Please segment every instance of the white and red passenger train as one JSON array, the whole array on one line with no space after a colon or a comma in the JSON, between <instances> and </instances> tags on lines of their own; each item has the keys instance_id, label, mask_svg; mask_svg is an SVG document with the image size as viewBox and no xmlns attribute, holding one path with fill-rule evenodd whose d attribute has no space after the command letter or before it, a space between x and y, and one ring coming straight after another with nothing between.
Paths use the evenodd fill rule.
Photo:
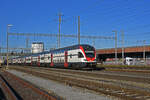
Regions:
<instances>
[{"instance_id":1,"label":"white and red passenger train","mask_svg":"<svg viewBox=\"0 0 150 100\"><path fill-rule=\"evenodd\" d=\"M49 51L40 53L34 54L27 56L19 57L11 59L9 61L10 64L19 65L30 65L34 66L34 65L38 66L42 66L57 67L74 68L92 67L94 67L96 66L96 52L94 47L89 45L73 45L75 46L71 46L62 48Z\"/></svg>"}]
</instances>

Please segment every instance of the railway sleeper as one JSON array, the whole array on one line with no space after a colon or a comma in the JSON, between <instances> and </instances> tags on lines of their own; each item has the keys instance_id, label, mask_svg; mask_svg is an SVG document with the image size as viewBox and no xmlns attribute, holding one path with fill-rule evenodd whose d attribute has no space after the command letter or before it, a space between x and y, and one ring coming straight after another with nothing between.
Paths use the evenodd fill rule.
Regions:
<instances>
[{"instance_id":1,"label":"railway sleeper","mask_svg":"<svg viewBox=\"0 0 150 100\"><path fill-rule=\"evenodd\" d=\"M65 84L69 84L71 86L76 86L89 89L90 90L91 90L102 93L108 95L110 95L122 98L122 99L131 100L142 100L134 97L132 97L134 93L134 96L136 92L135 91L135 90L121 88L121 87L109 85L101 83L96 83L92 81L82 79L81 81L81 79L73 78L57 75L58 76L51 74L53 75L49 74L45 74L38 72L35 71L34 73L34 71L31 73L39 76L45 77L49 79L51 79L51 78L55 80L59 81L63 81L61 80L62 78L64 83L65 81ZM115 90L121 93L123 94L114 93L111 91L115 91ZM146 95L147 93L140 92L139 94L141 94ZM24 69L23 72L25 71ZM27 70L26 72L28 72ZM55 79L54 78L55 76ZM118 91L119 90L121 91ZM125 95L126 94L128 95Z\"/></svg>"},{"instance_id":2,"label":"railway sleeper","mask_svg":"<svg viewBox=\"0 0 150 100\"><path fill-rule=\"evenodd\" d=\"M143 98L147 100L150 100L150 96L144 96Z\"/></svg>"}]
</instances>

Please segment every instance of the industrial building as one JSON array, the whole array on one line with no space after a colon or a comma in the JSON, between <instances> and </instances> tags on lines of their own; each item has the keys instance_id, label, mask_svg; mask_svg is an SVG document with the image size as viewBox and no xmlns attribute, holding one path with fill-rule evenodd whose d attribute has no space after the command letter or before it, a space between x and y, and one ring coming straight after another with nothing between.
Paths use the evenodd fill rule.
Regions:
<instances>
[{"instance_id":1,"label":"industrial building","mask_svg":"<svg viewBox=\"0 0 150 100\"><path fill-rule=\"evenodd\" d=\"M31 53L39 53L44 51L44 43L42 42L33 42L31 46Z\"/></svg>"},{"instance_id":2,"label":"industrial building","mask_svg":"<svg viewBox=\"0 0 150 100\"><path fill-rule=\"evenodd\" d=\"M119 48L117 48L116 52L117 50L117 58L121 59L122 57L122 52L124 53L124 57L128 57L137 58L143 59L145 56L145 58L149 58L150 56L150 45L145 45L147 46L141 46L127 47L123 48L125 49ZM115 48L111 48L107 49L98 49L96 50L97 56L98 61L106 61L107 59L111 59L115 58Z\"/></svg>"}]
</instances>

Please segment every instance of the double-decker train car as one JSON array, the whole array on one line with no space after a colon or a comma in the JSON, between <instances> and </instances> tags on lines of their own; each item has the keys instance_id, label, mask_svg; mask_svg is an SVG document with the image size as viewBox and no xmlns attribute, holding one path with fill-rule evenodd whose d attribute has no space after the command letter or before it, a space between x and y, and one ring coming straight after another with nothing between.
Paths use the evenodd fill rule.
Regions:
<instances>
[{"instance_id":1,"label":"double-decker train car","mask_svg":"<svg viewBox=\"0 0 150 100\"><path fill-rule=\"evenodd\" d=\"M70 46L62 48L49 51L40 53L34 54L27 56L20 57L14 58L9 60L9 63L14 64L24 65L41 66L58 67L72 68L76 68L91 67L95 67L96 65L96 52L94 47L89 45L84 44L82 45L78 45Z\"/></svg>"}]
</instances>

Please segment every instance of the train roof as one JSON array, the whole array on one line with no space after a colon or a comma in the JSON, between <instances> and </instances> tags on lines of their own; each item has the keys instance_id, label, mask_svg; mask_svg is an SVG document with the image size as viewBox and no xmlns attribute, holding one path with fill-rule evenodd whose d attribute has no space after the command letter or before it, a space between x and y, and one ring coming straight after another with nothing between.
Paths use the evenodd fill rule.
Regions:
<instances>
[{"instance_id":1,"label":"train roof","mask_svg":"<svg viewBox=\"0 0 150 100\"><path fill-rule=\"evenodd\" d=\"M68 46L67 47L59 48L54 50L50 50L50 52L55 52L63 50L64 51L68 50L79 49L81 45L82 46L84 47L82 48L90 48L88 47L93 48L95 48L93 46L86 44L82 44L78 45Z\"/></svg>"},{"instance_id":2,"label":"train roof","mask_svg":"<svg viewBox=\"0 0 150 100\"><path fill-rule=\"evenodd\" d=\"M86 44L82 44L78 45L68 46L67 47L59 48L54 50L46 51L40 53L32 54L27 56L23 56L23 57L36 56L40 54L50 53L63 52L67 50L79 49L80 47L81 46L86 49L89 48L95 49L94 48L94 47L90 45ZM19 58L21 57L16 57Z\"/></svg>"},{"instance_id":3,"label":"train roof","mask_svg":"<svg viewBox=\"0 0 150 100\"><path fill-rule=\"evenodd\" d=\"M84 48L92 48L93 50L94 47L90 45L86 44L81 44L79 45L68 46L66 47L60 48L53 50L47 51L41 52L43 53L32 54L32 56L37 56L35 55L43 54L51 52L53 53L56 52L63 52L67 50L79 49L80 45L81 46Z\"/></svg>"},{"instance_id":4,"label":"train roof","mask_svg":"<svg viewBox=\"0 0 150 100\"><path fill-rule=\"evenodd\" d=\"M31 44L45 44L42 42L34 42Z\"/></svg>"}]
</instances>

